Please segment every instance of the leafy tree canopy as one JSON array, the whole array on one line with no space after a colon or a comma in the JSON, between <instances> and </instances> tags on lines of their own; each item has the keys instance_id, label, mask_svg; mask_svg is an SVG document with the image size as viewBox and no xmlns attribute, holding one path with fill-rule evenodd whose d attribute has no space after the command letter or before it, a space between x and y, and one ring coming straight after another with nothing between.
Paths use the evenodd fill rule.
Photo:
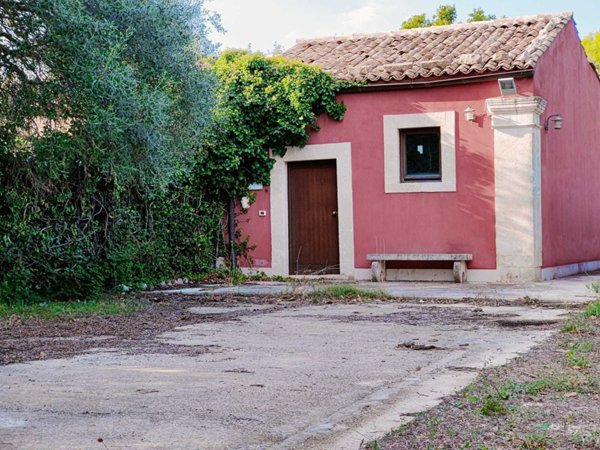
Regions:
<instances>
[{"instance_id":1,"label":"leafy tree canopy","mask_svg":"<svg viewBox=\"0 0 600 450\"><path fill-rule=\"evenodd\" d=\"M432 20L432 25L435 26L449 25L455 23L457 16L457 11L455 5L440 5L437 10Z\"/></svg>"},{"instance_id":2,"label":"leafy tree canopy","mask_svg":"<svg viewBox=\"0 0 600 450\"><path fill-rule=\"evenodd\" d=\"M202 1L126 0L14 0L0 3L0 32L7 37L0 41L0 154L23 152L42 161L64 160L68 163L76 160L85 171L95 170L125 183L134 179L143 185L168 182L174 174L183 169L210 118L211 77L198 68L198 50L208 51L211 43L204 37L212 17L203 9ZM54 166L53 170L67 169Z\"/></svg>"},{"instance_id":3,"label":"leafy tree canopy","mask_svg":"<svg viewBox=\"0 0 600 450\"><path fill-rule=\"evenodd\" d=\"M402 22L402 28L404 29L421 28L434 26L449 25L455 23L457 19L457 10L455 5L446 4L448 5L440 5L431 19L429 19L425 13L412 16L406 20ZM467 22L472 22L488 20L492 20L496 18L496 16L491 14L486 14L482 8L476 8L468 15Z\"/></svg>"},{"instance_id":4,"label":"leafy tree canopy","mask_svg":"<svg viewBox=\"0 0 600 450\"><path fill-rule=\"evenodd\" d=\"M200 160L196 166L205 187L232 197L244 195L249 184L255 182L268 184L273 161L268 154L269 149L276 155L284 156L287 146L305 146L308 140L310 130L315 130L317 118L324 112L336 120L342 120L346 107L336 101L335 95L349 83L339 81L319 68L310 66L297 61L290 61L278 56L268 57L261 54L237 50L224 52L214 63L213 67L219 80L213 125L206 140L205 151L200 156Z\"/></svg>"},{"instance_id":5,"label":"leafy tree canopy","mask_svg":"<svg viewBox=\"0 0 600 450\"><path fill-rule=\"evenodd\" d=\"M595 33L591 33L582 39L582 43L585 50L588 56L594 64L598 72L600 72L600 31Z\"/></svg>"},{"instance_id":6,"label":"leafy tree canopy","mask_svg":"<svg viewBox=\"0 0 600 450\"><path fill-rule=\"evenodd\" d=\"M216 247L214 237L219 231L221 212L207 193L198 191L190 180L193 164L211 121L216 78L209 69L202 69L200 55L214 50L206 36L209 27L218 25L217 18L204 9L202 0L0 0L0 301L33 301L37 295L62 299L81 298L115 284L168 277L210 267Z\"/></svg>"},{"instance_id":7,"label":"leafy tree canopy","mask_svg":"<svg viewBox=\"0 0 600 450\"><path fill-rule=\"evenodd\" d=\"M492 14L486 14L482 8L474 8L472 12L468 14L467 22L475 22L492 20L496 19L496 16Z\"/></svg>"},{"instance_id":8,"label":"leafy tree canopy","mask_svg":"<svg viewBox=\"0 0 600 450\"><path fill-rule=\"evenodd\" d=\"M431 22L427 18L425 13L417 15L413 15L406 20L402 22L402 28L405 29L423 28L431 26Z\"/></svg>"}]
</instances>

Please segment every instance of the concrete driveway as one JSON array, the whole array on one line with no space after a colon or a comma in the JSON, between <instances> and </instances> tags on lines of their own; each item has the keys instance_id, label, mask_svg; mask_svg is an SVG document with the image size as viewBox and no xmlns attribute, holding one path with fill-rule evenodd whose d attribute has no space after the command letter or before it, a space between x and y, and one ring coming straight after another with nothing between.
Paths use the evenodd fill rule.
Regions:
<instances>
[{"instance_id":1,"label":"concrete driveway","mask_svg":"<svg viewBox=\"0 0 600 450\"><path fill-rule=\"evenodd\" d=\"M343 305L282 306L274 310L256 311L256 305L237 306L249 314L183 327L158 337L171 344L208 346L210 352L197 356L166 354L128 354L118 351L97 350L71 359L46 360L0 367L0 449L72 449L77 448L188 449L358 449L362 442L368 442L409 420L412 414L435 405L440 398L471 382L480 368L501 364L539 342L556 330L564 310L526 307L479 307L464 304L440 306L392 303L368 303ZM193 308L196 314L229 314L234 308L206 307Z\"/></svg>"},{"instance_id":2,"label":"concrete driveway","mask_svg":"<svg viewBox=\"0 0 600 450\"><path fill-rule=\"evenodd\" d=\"M352 283L367 289L376 289L381 290L394 297L402 299L436 299L450 300L473 299L487 299L513 301L528 299L542 304L555 305L580 305L597 299L598 295L590 288L593 283L600 283L600 272L596 272L589 274L580 274L564 278L541 282L532 282L517 284L468 283L463 284L444 282L404 282L400 281L375 283L371 282ZM236 286L219 286L209 285L191 288L173 288L168 292L192 296L213 295L276 295L294 293L301 293L306 294L327 284L327 280L312 279L305 277L300 277L297 283L269 282L261 282ZM330 283L349 282L341 279Z\"/></svg>"}]
</instances>

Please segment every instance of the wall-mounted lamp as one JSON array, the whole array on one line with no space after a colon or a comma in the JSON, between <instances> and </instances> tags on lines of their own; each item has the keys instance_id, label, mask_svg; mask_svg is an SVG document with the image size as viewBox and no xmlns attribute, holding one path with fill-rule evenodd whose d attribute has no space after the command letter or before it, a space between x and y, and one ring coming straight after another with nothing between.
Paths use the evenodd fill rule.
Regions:
<instances>
[{"instance_id":1,"label":"wall-mounted lamp","mask_svg":"<svg viewBox=\"0 0 600 450\"><path fill-rule=\"evenodd\" d=\"M500 92L502 96L512 95L516 95L517 93L517 87L514 78L500 78L502 79L498 79L499 89L500 87Z\"/></svg>"},{"instance_id":2,"label":"wall-mounted lamp","mask_svg":"<svg viewBox=\"0 0 600 450\"><path fill-rule=\"evenodd\" d=\"M545 122L544 125L544 129L547 130L549 129L549 121L552 119L554 123L554 129L559 130L562 128L562 124L563 120L562 116L558 114L554 114L547 117Z\"/></svg>"},{"instance_id":3,"label":"wall-mounted lamp","mask_svg":"<svg viewBox=\"0 0 600 450\"><path fill-rule=\"evenodd\" d=\"M476 121L475 120L475 111L469 104L465 110L464 109L464 114L465 120L472 122Z\"/></svg>"}]
</instances>

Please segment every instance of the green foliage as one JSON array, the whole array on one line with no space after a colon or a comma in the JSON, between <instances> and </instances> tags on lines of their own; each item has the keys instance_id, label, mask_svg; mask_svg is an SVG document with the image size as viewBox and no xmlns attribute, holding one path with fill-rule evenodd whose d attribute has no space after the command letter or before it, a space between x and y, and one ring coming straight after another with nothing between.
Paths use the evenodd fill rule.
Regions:
<instances>
[{"instance_id":1,"label":"green foliage","mask_svg":"<svg viewBox=\"0 0 600 450\"><path fill-rule=\"evenodd\" d=\"M584 312L584 314L571 316L566 320L565 324L561 327L561 331L565 333L594 333L596 329L591 319L587 317Z\"/></svg>"},{"instance_id":2,"label":"green foliage","mask_svg":"<svg viewBox=\"0 0 600 450\"><path fill-rule=\"evenodd\" d=\"M455 5L440 5L437 10L432 20L431 25L436 26L448 25L452 24L456 21L457 15L457 11Z\"/></svg>"},{"instance_id":3,"label":"green foliage","mask_svg":"<svg viewBox=\"0 0 600 450\"><path fill-rule=\"evenodd\" d=\"M41 0L0 3L1 31L9 30L11 39L0 53L0 302L8 304L37 302L42 298L66 300L87 298L121 283L149 281L208 269L219 246L221 209L219 200L199 188L193 168L210 121L215 77L199 64L199 52L212 50L206 38L207 27L217 19L204 12L201 1L171 0Z\"/></svg>"},{"instance_id":4,"label":"green foliage","mask_svg":"<svg viewBox=\"0 0 600 450\"><path fill-rule=\"evenodd\" d=\"M106 298L102 299L67 303L46 302L29 305L17 304L19 305L8 305L0 303L0 321L8 319L11 320L15 317L21 320L27 320L33 318L37 318L53 320L56 319L62 320L94 315L130 314L144 309L148 306L144 303L133 299L125 298Z\"/></svg>"},{"instance_id":5,"label":"green foliage","mask_svg":"<svg viewBox=\"0 0 600 450\"><path fill-rule=\"evenodd\" d=\"M584 314L586 317L599 317L600 315L600 301L596 301L592 303L591 303L587 306L585 311Z\"/></svg>"},{"instance_id":6,"label":"green foliage","mask_svg":"<svg viewBox=\"0 0 600 450\"><path fill-rule=\"evenodd\" d=\"M377 440L371 440L367 445L369 450L381 450L381 448Z\"/></svg>"},{"instance_id":7,"label":"green foliage","mask_svg":"<svg viewBox=\"0 0 600 450\"><path fill-rule=\"evenodd\" d=\"M587 54L590 59L594 64L598 72L600 72L600 31L589 34L582 39L582 44Z\"/></svg>"},{"instance_id":8,"label":"green foliage","mask_svg":"<svg viewBox=\"0 0 600 450\"><path fill-rule=\"evenodd\" d=\"M427 18L425 13L417 15L413 15L406 20L402 22L402 28L407 29L422 28L431 26L431 21Z\"/></svg>"},{"instance_id":9,"label":"green foliage","mask_svg":"<svg viewBox=\"0 0 600 450\"><path fill-rule=\"evenodd\" d=\"M210 27L219 28L218 17L204 10L203 0L18 0L0 3L0 36L9 36L0 44L0 304L31 304L46 299L88 299L121 284L153 283L162 279L201 273L211 268L214 258L222 253L223 198L243 196L252 181L267 184L273 162L267 150L282 156L287 146L304 146L322 112L340 121L346 109L334 96L349 83L339 82L318 68L294 62L241 52L225 52L217 60L207 60L216 50L206 37ZM240 241L238 251L250 248L247 240Z\"/></svg>"},{"instance_id":10,"label":"green foliage","mask_svg":"<svg viewBox=\"0 0 600 450\"><path fill-rule=\"evenodd\" d=\"M523 437L521 445L521 449L530 449L543 450L548 448L551 446L552 440L548 435L548 433L551 427L551 421L535 426L536 430L535 431L528 433Z\"/></svg>"},{"instance_id":11,"label":"green foliage","mask_svg":"<svg viewBox=\"0 0 600 450\"><path fill-rule=\"evenodd\" d=\"M475 22L492 20L496 19L496 16L492 14L486 14L482 8L474 8L472 12L468 14L467 22Z\"/></svg>"},{"instance_id":12,"label":"green foliage","mask_svg":"<svg viewBox=\"0 0 600 450\"><path fill-rule=\"evenodd\" d=\"M431 19L429 19L425 13L411 16L410 18L402 22L402 28L404 29L421 28L435 26L450 25L455 23L457 19L457 11L456 6L447 4L448 5L440 5ZM467 22L473 22L491 20L496 19L496 16L492 14L486 14L482 8L474 8L472 12L468 14Z\"/></svg>"},{"instance_id":13,"label":"green foliage","mask_svg":"<svg viewBox=\"0 0 600 450\"><path fill-rule=\"evenodd\" d=\"M569 365L574 368L585 368L589 367L590 363L588 359L582 354L573 350L569 350L566 354Z\"/></svg>"},{"instance_id":14,"label":"green foliage","mask_svg":"<svg viewBox=\"0 0 600 450\"><path fill-rule=\"evenodd\" d=\"M571 392L586 393L595 392L598 386L598 382L595 378L577 374L572 375L568 374L561 373L557 374L551 374L527 383L518 383L510 379L505 385L500 388L500 397L506 400L525 395L538 396L547 392Z\"/></svg>"},{"instance_id":15,"label":"green foliage","mask_svg":"<svg viewBox=\"0 0 600 450\"><path fill-rule=\"evenodd\" d=\"M341 89L351 84L337 80L319 68L278 57L268 57L257 53L253 54L240 50L224 52L214 63L214 70L220 82L216 94L217 99L214 111L214 121L206 140L206 151L199 156L198 177L204 189L220 194L223 198L243 196L247 191L247 186L252 183L269 184L273 160L269 155L269 149L276 155L284 156L287 146L305 146L311 130L317 130L316 121L320 114L326 113L335 120L342 120L346 106L337 102L335 96Z\"/></svg>"},{"instance_id":16,"label":"green foliage","mask_svg":"<svg viewBox=\"0 0 600 450\"><path fill-rule=\"evenodd\" d=\"M568 362L571 367L578 369L586 368L590 366L590 360L584 355L594 349L594 344L590 341L584 341L580 342L567 342L567 348L566 357Z\"/></svg>"},{"instance_id":17,"label":"green foliage","mask_svg":"<svg viewBox=\"0 0 600 450\"><path fill-rule=\"evenodd\" d=\"M569 437L569 441L579 447L588 448L600 448L600 431L594 430L577 430Z\"/></svg>"},{"instance_id":18,"label":"green foliage","mask_svg":"<svg viewBox=\"0 0 600 450\"><path fill-rule=\"evenodd\" d=\"M14 50L25 54L13 63L17 68L3 67L1 106L3 127L0 142L0 155L15 153L38 160L36 167L49 172L49 178L65 177L75 163L84 176L99 176L113 184L116 190L125 190L129 184L138 184L142 189L157 185L164 187L187 167L210 116L207 111L211 106L211 77L197 67L196 38L188 24L190 20L203 22L202 13L183 0L175 1L155 0L144 2L133 0L42 0L17 4L26 6L39 23L34 31L38 43ZM26 73L18 69L22 60L29 61L31 67ZM62 163L39 168L45 162L56 160Z\"/></svg>"},{"instance_id":19,"label":"green foliage","mask_svg":"<svg viewBox=\"0 0 600 450\"><path fill-rule=\"evenodd\" d=\"M323 299L327 300L344 299L389 299L392 297L381 289L373 290L364 289L357 286L342 284L338 284L317 289L309 295L314 302Z\"/></svg>"},{"instance_id":20,"label":"green foliage","mask_svg":"<svg viewBox=\"0 0 600 450\"><path fill-rule=\"evenodd\" d=\"M480 410L482 414L486 416L499 415L503 415L507 413L507 409L499 395L490 395L485 396L482 402L482 405Z\"/></svg>"}]
</instances>

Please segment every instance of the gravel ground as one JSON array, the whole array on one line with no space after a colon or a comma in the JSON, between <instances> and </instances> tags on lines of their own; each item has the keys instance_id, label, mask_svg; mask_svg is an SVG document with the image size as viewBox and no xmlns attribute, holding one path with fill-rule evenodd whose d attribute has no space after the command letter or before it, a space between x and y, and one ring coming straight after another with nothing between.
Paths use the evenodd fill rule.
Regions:
<instances>
[{"instance_id":1,"label":"gravel ground","mask_svg":"<svg viewBox=\"0 0 600 450\"><path fill-rule=\"evenodd\" d=\"M382 439L369 444L371 449L399 450L418 449L561 449L600 448L600 319L590 319L595 329L574 333L559 333L523 356L505 366L484 371L471 386L448 398L438 406L423 414L417 414L412 422L394 431Z\"/></svg>"}]
</instances>

